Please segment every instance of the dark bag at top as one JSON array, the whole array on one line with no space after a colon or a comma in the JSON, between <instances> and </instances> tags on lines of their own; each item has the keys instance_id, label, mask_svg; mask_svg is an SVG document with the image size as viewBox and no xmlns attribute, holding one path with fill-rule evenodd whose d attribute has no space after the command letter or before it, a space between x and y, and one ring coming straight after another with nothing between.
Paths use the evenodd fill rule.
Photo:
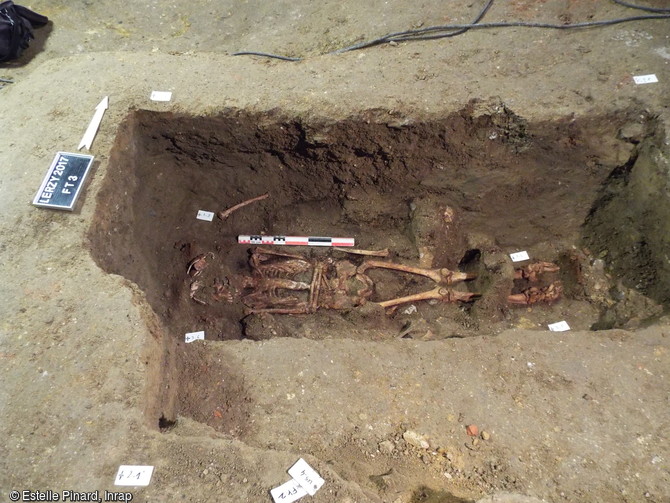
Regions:
<instances>
[{"instance_id":1,"label":"dark bag at top","mask_svg":"<svg viewBox=\"0 0 670 503\"><path fill-rule=\"evenodd\" d=\"M0 3L0 62L5 62L18 58L25 49L28 48L30 40L34 38L33 33L33 28L43 26L48 22L48 18L19 5L15 5L12 1L5 1Z\"/></svg>"}]
</instances>

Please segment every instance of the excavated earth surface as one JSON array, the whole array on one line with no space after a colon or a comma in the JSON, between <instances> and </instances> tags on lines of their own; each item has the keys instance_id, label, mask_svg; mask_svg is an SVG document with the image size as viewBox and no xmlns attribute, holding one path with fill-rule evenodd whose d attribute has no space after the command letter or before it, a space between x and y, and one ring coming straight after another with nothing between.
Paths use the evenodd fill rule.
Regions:
<instances>
[{"instance_id":1,"label":"excavated earth surface","mask_svg":"<svg viewBox=\"0 0 670 503\"><path fill-rule=\"evenodd\" d=\"M393 31L472 20L481 5L427 1L413 8L398 0L362 2L193 2L178 6L158 0L133 6L111 1L39 2L30 6L52 18L19 62L0 67L0 77L15 81L0 89L2 105L0 204L0 272L3 282L0 323L1 419L0 500L11 501L13 491L98 491L130 490L134 501L271 502L270 490L290 479L286 470L302 456L325 480L323 488L302 502L670 502L669 387L670 355L670 177L669 142L670 20L643 21L580 31L511 29L474 30L450 39L384 45L338 55L324 53ZM314 292L262 286L278 279L308 284L319 266L333 283L346 271L360 271L374 261L466 273L469 279L447 286L468 301L417 300L384 309L380 302L430 291L437 285L428 277L377 267L366 269L373 286L364 295L352 276L343 279L346 301L330 296L322 281L318 307L296 315L264 311L263 307L305 306ZM91 150L96 160L74 212L46 210L29 204L57 150L74 152L96 105L106 95L111 101ZM486 20L568 23L640 14L611 2L533 1L495 2ZM258 247L236 242L244 234L354 237L357 249L389 251L382 259L324 247ZM123 488L113 485L120 464L155 466L149 486ZM531 286L561 292L548 302L515 304ZM243 49L307 57L300 63L229 54ZM211 221L195 219L199 209L216 213L266 193L267 197ZM518 270L537 261L554 266L537 279L519 278ZM260 253L283 270L262 278L253 259ZM151 90L173 91L170 103L149 101ZM660 82L635 86L632 76L653 73ZM554 333L547 327L564 320L571 330ZM184 334L201 331L206 339L187 343ZM509 254L526 251L531 259L514 263Z\"/></svg>"}]
</instances>

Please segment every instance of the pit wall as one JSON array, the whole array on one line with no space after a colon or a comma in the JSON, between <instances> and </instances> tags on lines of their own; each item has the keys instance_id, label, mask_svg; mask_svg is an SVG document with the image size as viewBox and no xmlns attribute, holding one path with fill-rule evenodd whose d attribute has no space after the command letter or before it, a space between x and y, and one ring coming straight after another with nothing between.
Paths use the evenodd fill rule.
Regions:
<instances>
[{"instance_id":1,"label":"pit wall","mask_svg":"<svg viewBox=\"0 0 670 503\"><path fill-rule=\"evenodd\" d=\"M657 121L653 121L644 133L632 135L628 140L637 143L636 153L630 161L613 172L608 181L603 187L600 197L584 225L584 243L611 268L612 274L621 280L625 287L638 290L660 304L667 306L670 300L670 161L666 139L666 129ZM620 135L627 136L626 130L621 130Z\"/></svg>"},{"instance_id":2,"label":"pit wall","mask_svg":"<svg viewBox=\"0 0 670 503\"><path fill-rule=\"evenodd\" d=\"M562 192L572 197L582 189L584 197L571 205L541 185L546 181L526 175L515 185L508 174L500 184L519 189L509 193L510 206L528 204L529 188L535 187L544 197L538 197L538 214L548 212L554 236L571 244L573 236L582 231L584 242L605 259L614 271L631 288L637 287L643 277L645 291L659 301L667 302L670 289L670 262L666 255L670 238L670 209L667 153L662 150L664 133L654 121L632 119L634 113L621 114L617 122L596 118L592 123L576 124L566 119L553 124L543 124L533 137L527 134L525 122L502 108L472 104L454 122L464 130L463 137L485 142L501 141L492 148L490 156L503 153L517 162L526 151L528 142L541 140L544 147L536 161L545 159L554 171L553 176L571 185ZM145 172L158 175L166 166L158 162L154 168L141 165L143 157L151 148L162 154L164 145L171 145L180 170L190 161L199 168L212 162L208 156L218 137L202 138L195 134L191 143L183 141L188 150L173 142L191 132L184 126L185 116L139 112L131 115L121 126L111 157L89 236L95 243L94 255L99 264L110 273L121 274L140 286L139 300L146 308L147 325L151 328L152 340L147 343L148 374L145 409L148 425L153 428L170 425L182 414L224 431L242 432L246 413L239 404L227 406L217 415L203 417L201 403L227 403L224 388L198 387L187 379L192 369L219 369L206 382L227 382L236 389L243 387L232 366L223 368L216 362L209 362L206 352L187 349L182 342L184 330L174 324L176 309L163 301L176 293L187 299L177 287L184 284L183 273L188 257L178 257L174 264L157 259L158 250L137 223L154 214L140 214L132 199L140 192L160 202L162 194L142 185L153 181ZM450 154L462 164L460 178L473 186L466 200L471 200L479 185L494 192L493 183L484 176L501 172L505 166L494 165L490 171L482 171L480 180L472 174L475 146L467 145L470 150ZM473 211L472 227L497 229L503 226L490 224L491 216L475 221L479 214ZM178 271L181 275L175 287L164 283L161 276L168 270ZM632 135L620 133L632 123L644 129ZM531 222L523 220L518 232L528 235ZM317 147L324 141L316 130L310 138ZM166 244L166 253L175 254L176 238ZM195 192L202 193L204 182L196 179ZM539 168L529 163L520 173ZM174 219L170 228L177 228L182 220ZM482 159L480 170L488 166L488 159ZM619 139L608 147L619 128ZM185 311L184 319L194 319L190 311ZM591 210L585 224L580 228L590 205ZM361 155L362 163L375 156ZM136 173L145 170L144 182ZM536 235L542 237L545 233L539 226ZM199 308L186 300L190 309ZM584 159L593 160L592 164L581 163ZM239 414L232 414L233 409L241 409ZM438 174L445 168L437 166ZM131 264L133 275L127 272Z\"/></svg>"}]
</instances>

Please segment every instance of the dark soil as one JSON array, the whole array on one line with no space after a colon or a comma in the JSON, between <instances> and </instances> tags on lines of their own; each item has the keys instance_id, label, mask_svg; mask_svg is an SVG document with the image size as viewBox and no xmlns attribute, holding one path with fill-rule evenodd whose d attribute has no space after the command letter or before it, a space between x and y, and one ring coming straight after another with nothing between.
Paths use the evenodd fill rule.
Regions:
<instances>
[{"instance_id":1,"label":"dark soil","mask_svg":"<svg viewBox=\"0 0 670 503\"><path fill-rule=\"evenodd\" d=\"M409 124L388 122L388 113L372 112L343 122L309 121L236 112L210 119L139 111L128 117L118 138L90 232L91 253L106 271L124 276L139 285L167 331L174 357L165 366L175 387L152 413L162 422L175 420L178 411L221 430L241 433L246 419L243 388L209 386L230 376L223 366L183 344L184 333L205 330L207 340L288 337L384 340L402 337L429 340L500 332L510 327L543 328L570 315L572 329L613 328L659 315L660 307L639 293L620 294L601 261L579 244L605 243L610 227L620 228L611 211L625 202L623 186L612 188L631 172L641 139L622 138L621 129L637 115L631 112L579 121L566 118L549 123L529 124L501 104L472 102L469 107L448 117ZM423 301L384 311L376 302L429 290L436 286L426 277L380 269L369 271L376 289L366 305L337 310L323 308L310 315L249 314L241 300L243 278L251 276L248 246L236 244L237 234L354 236L357 248L390 250L389 261L409 265L467 271L477 279L456 285L455 290L482 295L471 303ZM514 269L530 263L512 264L508 253L527 249L532 261L556 262L561 271L544 275L538 287L561 281L565 290L560 301L519 307L509 304L507 297L535 285L524 279L514 279ZM281 252L298 253L310 260L347 260L359 266L365 258L330 249L284 247ZM219 211L266 192L270 197L239 209L226 219L209 222L194 219L198 210ZM653 264L638 262L646 255L636 252L636 273L643 279L653 272ZM189 263L201 255L205 266L189 270ZM653 124L645 121L639 127L650 131ZM215 402L230 410L216 412Z\"/></svg>"}]
</instances>

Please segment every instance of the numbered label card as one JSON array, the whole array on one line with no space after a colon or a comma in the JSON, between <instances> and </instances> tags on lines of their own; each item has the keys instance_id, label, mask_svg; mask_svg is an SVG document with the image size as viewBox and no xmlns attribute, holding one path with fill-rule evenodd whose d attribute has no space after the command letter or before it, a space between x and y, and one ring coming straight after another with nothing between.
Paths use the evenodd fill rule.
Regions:
<instances>
[{"instance_id":1,"label":"numbered label card","mask_svg":"<svg viewBox=\"0 0 670 503\"><path fill-rule=\"evenodd\" d=\"M300 458L288 471L289 475L295 480L312 496L321 488L325 481L320 476L304 459Z\"/></svg>"},{"instance_id":2,"label":"numbered label card","mask_svg":"<svg viewBox=\"0 0 670 503\"><path fill-rule=\"evenodd\" d=\"M121 486L148 486L152 476L154 468L153 466L130 465L121 465L118 470L115 480L114 485Z\"/></svg>"},{"instance_id":3,"label":"numbered label card","mask_svg":"<svg viewBox=\"0 0 670 503\"><path fill-rule=\"evenodd\" d=\"M172 92L168 91L152 91L150 98L153 101L167 102L171 101L172 96Z\"/></svg>"},{"instance_id":4,"label":"numbered label card","mask_svg":"<svg viewBox=\"0 0 670 503\"><path fill-rule=\"evenodd\" d=\"M658 79L656 75L654 74L648 74L650 75L645 75L635 76L633 77L635 84L639 85L642 84L657 83Z\"/></svg>"},{"instance_id":5,"label":"numbered label card","mask_svg":"<svg viewBox=\"0 0 670 503\"><path fill-rule=\"evenodd\" d=\"M212 221L214 217L214 212L204 211L206 210L199 210L196 217L198 220Z\"/></svg>"},{"instance_id":6,"label":"numbered label card","mask_svg":"<svg viewBox=\"0 0 670 503\"><path fill-rule=\"evenodd\" d=\"M510 256L513 262L518 262L522 261L529 260L529 254L525 251L518 251L520 252L511 253Z\"/></svg>"},{"instance_id":7,"label":"numbered label card","mask_svg":"<svg viewBox=\"0 0 670 503\"><path fill-rule=\"evenodd\" d=\"M190 343L196 340L204 340L205 338L205 333L204 331L200 331L198 332L186 333L185 336L185 343Z\"/></svg>"},{"instance_id":8,"label":"numbered label card","mask_svg":"<svg viewBox=\"0 0 670 503\"><path fill-rule=\"evenodd\" d=\"M308 494L306 490L295 480L291 478L291 480L275 488L270 491L272 498L275 503L290 503L299 499Z\"/></svg>"},{"instance_id":9,"label":"numbered label card","mask_svg":"<svg viewBox=\"0 0 670 503\"><path fill-rule=\"evenodd\" d=\"M566 331L570 330L570 327L566 321L560 321L560 322L549 324L548 327L550 331L560 332L561 331Z\"/></svg>"}]
</instances>

